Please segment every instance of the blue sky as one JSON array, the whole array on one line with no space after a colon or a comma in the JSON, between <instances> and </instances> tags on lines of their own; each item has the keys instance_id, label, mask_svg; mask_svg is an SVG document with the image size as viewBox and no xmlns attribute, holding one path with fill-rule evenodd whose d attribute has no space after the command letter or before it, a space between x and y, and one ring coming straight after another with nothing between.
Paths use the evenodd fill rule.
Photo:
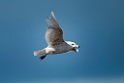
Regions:
<instances>
[{"instance_id":1,"label":"blue sky","mask_svg":"<svg viewBox=\"0 0 124 83\"><path fill-rule=\"evenodd\" d=\"M97 80L99 83L103 81L112 82L111 79L119 79L114 81L120 83L123 81L124 73L124 8L124 0L50 0L0 0L0 59L0 83L41 83L45 83L45 82L49 83L53 82L62 83L72 83L72 81L75 83L81 83L85 81L87 83L95 83ZM45 20L47 16L49 16L52 10L55 14L56 18L64 33L64 39L68 41L73 41L80 45L79 53L67 53L56 55L47 56L43 61L39 61L39 57L33 57L33 51L41 49L47 46L44 36L46 29L47 24Z\"/></svg>"}]
</instances>

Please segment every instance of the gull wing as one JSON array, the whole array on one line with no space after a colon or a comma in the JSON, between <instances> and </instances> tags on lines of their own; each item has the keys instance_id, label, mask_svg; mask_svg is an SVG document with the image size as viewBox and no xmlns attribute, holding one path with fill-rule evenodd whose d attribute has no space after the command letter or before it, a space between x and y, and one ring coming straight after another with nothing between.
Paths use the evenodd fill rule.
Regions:
<instances>
[{"instance_id":1,"label":"gull wing","mask_svg":"<svg viewBox=\"0 0 124 83\"><path fill-rule=\"evenodd\" d=\"M49 47L50 46L54 46L60 44L64 42L63 36L63 32L58 23L55 17L53 12L51 12L50 17L49 16L46 20L49 25L48 27L47 25L47 30L45 36L46 41Z\"/></svg>"}]
</instances>

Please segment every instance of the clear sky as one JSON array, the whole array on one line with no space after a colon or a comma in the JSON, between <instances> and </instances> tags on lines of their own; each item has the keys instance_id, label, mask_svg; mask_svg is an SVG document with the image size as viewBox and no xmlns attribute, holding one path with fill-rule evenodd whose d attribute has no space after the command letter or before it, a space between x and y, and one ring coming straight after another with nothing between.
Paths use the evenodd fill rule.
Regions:
<instances>
[{"instance_id":1,"label":"clear sky","mask_svg":"<svg viewBox=\"0 0 124 83\"><path fill-rule=\"evenodd\" d=\"M104 81L107 83L122 83L124 76L124 0L0 0L0 83L53 83L83 83L81 82L88 83L100 83ZM75 52L48 56L42 61L39 60L39 57L34 57L33 52L36 50L42 49L47 46L44 36L46 29L47 24L45 20L50 14L52 10L55 14L56 18L64 33L64 39L68 41L73 41L80 45L79 53L73 53Z\"/></svg>"}]
</instances>

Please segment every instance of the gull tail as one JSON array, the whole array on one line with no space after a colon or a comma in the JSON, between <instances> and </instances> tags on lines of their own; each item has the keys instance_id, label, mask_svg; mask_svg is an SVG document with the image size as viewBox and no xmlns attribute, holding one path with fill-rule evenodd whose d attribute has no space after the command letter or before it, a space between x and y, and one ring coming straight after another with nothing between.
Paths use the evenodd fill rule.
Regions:
<instances>
[{"instance_id":1,"label":"gull tail","mask_svg":"<svg viewBox=\"0 0 124 83\"><path fill-rule=\"evenodd\" d=\"M58 26L58 23L54 15L53 10L50 15L46 20L49 25L54 26Z\"/></svg>"},{"instance_id":2,"label":"gull tail","mask_svg":"<svg viewBox=\"0 0 124 83\"><path fill-rule=\"evenodd\" d=\"M45 54L45 50L37 50L39 51L34 51L34 56L38 56L40 54Z\"/></svg>"}]
</instances>

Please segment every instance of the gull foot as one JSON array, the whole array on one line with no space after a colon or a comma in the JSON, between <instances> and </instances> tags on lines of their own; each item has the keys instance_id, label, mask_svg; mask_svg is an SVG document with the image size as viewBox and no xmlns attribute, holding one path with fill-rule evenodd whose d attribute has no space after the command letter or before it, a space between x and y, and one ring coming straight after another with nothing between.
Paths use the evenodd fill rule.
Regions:
<instances>
[{"instance_id":1,"label":"gull foot","mask_svg":"<svg viewBox=\"0 0 124 83\"><path fill-rule=\"evenodd\" d=\"M46 56L42 56L38 59L42 60L47 56L45 55Z\"/></svg>"}]
</instances>

